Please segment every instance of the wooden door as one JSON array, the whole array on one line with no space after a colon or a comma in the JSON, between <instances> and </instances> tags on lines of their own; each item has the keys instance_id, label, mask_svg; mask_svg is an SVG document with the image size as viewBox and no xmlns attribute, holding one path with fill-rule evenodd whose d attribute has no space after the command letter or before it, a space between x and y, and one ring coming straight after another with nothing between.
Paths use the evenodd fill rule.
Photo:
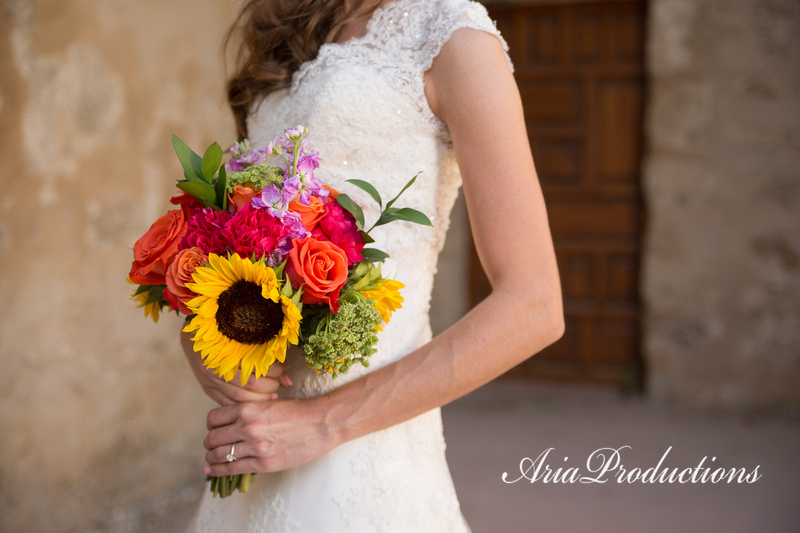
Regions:
<instances>
[{"instance_id":1,"label":"wooden door","mask_svg":"<svg viewBox=\"0 0 800 533\"><path fill-rule=\"evenodd\" d=\"M546 199L563 288L566 326L565 335L559 342L512 370L510 375L540 378L577 380L629 386L641 383L638 283L641 227L640 163L642 130L645 1L611 1L573 4L513 6L489 6L490 14L509 43L516 77L521 92L532 150ZM473 251L471 279L473 304L488 295L488 284Z\"/></svg>"}]
</instances>

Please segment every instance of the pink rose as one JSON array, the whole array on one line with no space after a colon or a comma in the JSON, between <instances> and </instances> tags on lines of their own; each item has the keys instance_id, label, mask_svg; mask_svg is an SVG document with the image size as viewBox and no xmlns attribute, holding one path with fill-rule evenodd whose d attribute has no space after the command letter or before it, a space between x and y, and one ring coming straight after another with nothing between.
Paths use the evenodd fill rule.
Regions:
<instances>
[{"instance_id":1,"label":"pink rose","mask_svg":"<svg viewBox=\"0 0 800 533\"><path fill-rule=\"evenodd\" d=\"M198 295L186 287L186 283L193 282L192 275L197 268L203 265L208 258L200 248L194 247L178 252L166 273L166 288L164 292L164 297L169 301L173 308L186 315L194 314L186 307L186 303Z\"/></svg>"}]
</instances>

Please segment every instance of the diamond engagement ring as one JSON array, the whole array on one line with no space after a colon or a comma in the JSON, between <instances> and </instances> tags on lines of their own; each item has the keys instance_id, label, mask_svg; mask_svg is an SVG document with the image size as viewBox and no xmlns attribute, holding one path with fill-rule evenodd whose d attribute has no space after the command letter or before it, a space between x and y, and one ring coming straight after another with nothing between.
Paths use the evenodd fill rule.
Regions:
<instances>
[{"instance_id":1,"label":"diamond engagement ring","mask_svg":"<svg viewBox=\"0 0 800 533\"><path fill-rule=\"evenodd\" d=\"M225 455L228 462L231 462L236 461L236 457L234 456L235 450L235 443L231 445L231 449L229 454Z\"/></svg>"}]
</instances>

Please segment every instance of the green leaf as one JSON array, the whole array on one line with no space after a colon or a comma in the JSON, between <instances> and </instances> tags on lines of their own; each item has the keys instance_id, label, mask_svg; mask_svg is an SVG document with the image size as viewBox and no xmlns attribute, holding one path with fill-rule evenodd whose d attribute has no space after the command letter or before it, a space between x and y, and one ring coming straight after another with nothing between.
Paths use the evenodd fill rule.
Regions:
<instances>
[{"instance_id":1,"label":"green leaf","mask_svg":"<svg viewBox=\"0 0 800 533\"><path fill-rule=\"evenodd\" d=\"M137 289L135 291L132 296L136 296L145 292L149 292L152 286L148 285L139 285Z\"/></svg>"},{"instance_id":2,"label":"green leaf","mask_svg":"<svg viewBox=\"0 0 800 533\"><path fill-rule=\"evenodd\" d=\"M227 176L224 164L223 165L219 167L219 175L216 184L216 205L221 208L222 211L227 210Z\"/></svg>"},{"instance_id":3,"label":"green leaf","mask_svg":"<svg viewBox=\"0 0 800 533\"><path fill-rule=\"evenodd\" d=\"M284 279L284 270L288 260L284 260L281 264L276 267L272 267L272 268L275 273L277 279L283 281ZM286 295L289 296L291 295Z\"/></svg>"},{"instance_id":4,"label":"green leaf","mask_svg":"<svg viewBox=\"0 0 800 533\"><path fill-rule=\"evenodd\" d=\"M361 239L364 244L368 244L376 242L374 240L366 231L360 230Z\"/></svg>"},{"instance_id":5,"label":"green leaf","mask_svg":"<svg viewBox=\"0 0 800 533\"><path fill-rule=\"evenodd\" d=\"M205 203L211 205L215 205L216 193L214 189L211 185L204 182L192 181L188 181L184 182L179 182L176 186L184 192Z\"/></svg>"},{"instance_id":6,"label":"green leaf","mask_svg":"<svg viewBox=\"0 0 800 533\"><path fill-rule=\"evenodd\" d=\"M380 195L373 185L363 180L355 179L348 179L346 181L358 187L366 192L382 207L382 201Z\"/></svg>"},{"instance_id":7,"label":"green leaf","mask_svg":"<svg viewBox=\"0 0 800 533\"><path fill-rule=\"evenodd\" d=\"M190 174L184 171L184 176L186 181L190 181L201 182L205 183L205 180L200 176L195 175L197 174Z\"/></svg>"},{"instance_id":8,"label":"green leaf","mask_svg":"<svg viewBox=\"0 0 800 533\"><path fill-rule=\"evenodd\" d=\"M388 210L401 195L413 184L421 172L420 172L412 178L393 199L389 201L386 205L386 209Z\"/></svg>"},{"instance_id":9,"label":"green leaf","mask_svg":"<svg viewBox=\"0 0 800 533\"><path fill-rule=\"evenodd\" d=\"M364 224L364 215L362 210L350 197L343 193L340 193L336 199L338 204L353 215L356 221L357 226L359 230L363 230Z\"/></svg>"},{"instance_id":10,"label":"green leaf","mask_svg":"<svg viewBox=\"0 0 800 533\"><path fill-rule=\"evenodd\" d=\"M302 314L303 307L303 304L301 298L303 291L303 287L301 286L294 294L291 299L293 303Z\"/></svg>"},{"instance_id":11,"label":"green leaf","mask_svg":"<svg viewBox=\"0 0 800 533\"><path fill-rule=\"evenodd\" d=\"M412 208L392 208L386 211L389 211L381 216L379 220L375 223L375 226L383 225L395 220L402 220L422 225L431 226L433 225L429 218L421 212Z\"/></svg>"},{"instance_id":12,"label":"green leaf","mask_svg":"<svg viewBox=\"0 0 800 533\"><path fill-rule=\"evenodd\" d=\"M161 292L151 291L147 299L144 303L144 305L149 305L155 302L160 302L163 298L163 293Z\"/></svg>"},{"instance_id":13,"label":"green leaf","mask_svg":"<svg viewBox=\"0 0 800 533\"><path fill-rule=\"evenodd\" d=\"M202 169L202 158L188 147L181 139L174 135L172 139L175 152L184 170L187 180L194 181L204 181Z\"/></svg>"},{"instance_id":14,"label":"green leaf","mask_svg":"<svg viewBox=\"0 0 800 533\"><path fill-rule=\"evenodd\" d=\"M219 168L222 158L222 149L218 143L214 142L206 151L203 156L201 163L201 170L203 178L209 183L211 183L218 168Z\"/></svg>"},{"instance_id":15,"label":"green leaf","mask_svg":"<svg viewBox=\"0 0 800 533\"><path fill-rule=\"evenodd\" d=\"M380 250L372 248L365 248L361 251L365 262L382 262L390 256L388 254Z\"/></svg>"}]
</instances>

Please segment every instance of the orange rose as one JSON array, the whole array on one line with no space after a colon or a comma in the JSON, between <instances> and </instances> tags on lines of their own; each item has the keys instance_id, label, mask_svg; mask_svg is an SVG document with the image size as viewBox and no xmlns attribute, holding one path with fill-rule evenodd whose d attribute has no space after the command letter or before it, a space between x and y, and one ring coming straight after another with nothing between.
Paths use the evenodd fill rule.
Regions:
<instances>
[{"instance_id":1,"label":"orange rose","mask_svg":"<svg viewBox=\"0 0 800 533\"><path fill-rule=\"evenodd\" d=\"M183 210L171 210L155 222L150 228L134 245L134 259L130 272L130 278L134 283L148 285L164 284L166 271L178 251L178 246L187 229L187 222Z\"/></svg>"},{"instance_id":2,"label":"orange rose","mask_svg":"<svg viewBox=\"0 0 800 533\"><path fill-rule=\"evenodd\" d=\"M336 198L340 193L338 190L334 189L328 185L323 183L323 187L329 191L329 197L334 200L336 199Z\"/></svg>"},{"instance_id":3,"label":"orange rose","mask_svg":"<svg viewBox=\"0 0 800 533\"><path fill-rule=\"evenodd\" d=\"M164 293L165 297L175 309L186 315L194 314L185 306L187 302L198 296L198 295L186 287L186 283L193 283L192 274L199 266L203 266L208 259L199 247L194 247L179 251L165 273L167 289Z\"/></svg>"},{"instance_id":4,"label":"orange rose","mask_svg":"<svg viewBox=\"0 0 800 533\"><path fill-rule=\"evenodd\" d=\"M233 194L228 196L229 210L233 211L237 211L246 205L249 204L252 198L260 194L260 191L257 192L251 184L246 184L244 185L234 185L233 190ZM231 209L234 205L235 209Z\"/></svg>"},{"instance_id":5,"label":"orange rose","mask_svg":"<svg viewBox=\"0 0 800 533\"><path fill-rule=\"evenodd\" d=\"M341 248L330 242L317 240L312 237L307 237L303 239L295 239L286 267L286 271L294 287L303 286L302 301L307 304L324 303L328 305L335 314L338 310L339 292L344 285L348 274L348 262L346 254Z\"/></svg>"},{"instance_id":6,"label":"orange rose","mask_svg":"<svg viewBox=\"0 0 800 533\"><path fill-rule=\"evenodd\" d=\"M292 201L287 208L291 211L297 212L300 216L303 224L309 232L313 231L324 214L324 207L325 201L317 196L310 196L309 200L310 204L307 206L302 204L297 200Z\"/></svg>"}]
</instances>

